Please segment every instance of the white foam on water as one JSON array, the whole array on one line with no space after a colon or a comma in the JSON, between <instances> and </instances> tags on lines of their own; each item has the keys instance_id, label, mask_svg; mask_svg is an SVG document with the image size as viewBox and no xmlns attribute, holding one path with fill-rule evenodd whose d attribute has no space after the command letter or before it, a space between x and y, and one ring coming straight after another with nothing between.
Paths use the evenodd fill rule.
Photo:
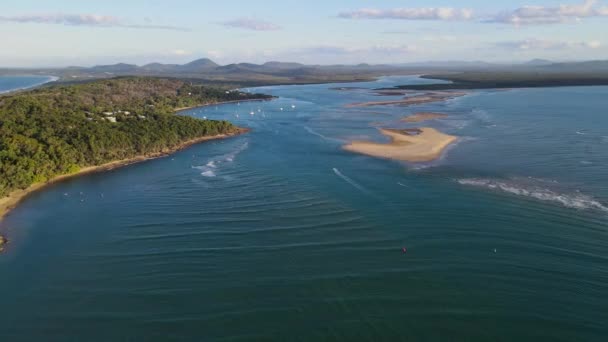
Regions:
<instances>
[{"instance_id":1,"label":"white foam on water","mask_svg":"<svg viewBox=\"0 0 608 342\"><path fill-rule=\"evenodd\" d=\"M500 191L511 194L531 198L542 201L556 203L568 208L583 210L598 210L608 212L608 208L593 197L578 192L570 194L566 193L561 193L553 190L532 185L525 185L510 181L495 180L479 178L466 178L456 180L459 184L489 189L491 190Z\"/></svg>"},{"instance_id":2,"label":"white foam on water","mask_svg":"<svg viewBox=\"0 0 608 342\"><path fill-rule=\"evenodd\" d=\"M485 110L477 108L472 110L471 113L473 117L482 122L487 124L491 124L492 123L492 119L490 114Z\"/></svg>"},{"instance_id":3,"label":"white foam on water","mask_svg":"<svg viewBox=\"0 0 608 342\"><path fill-rule=\"evenodd\" d=\"M206 171L201 173L202 176L207 177L216 177L215 171L214 173L212 170L208 170Z\"/></svg>"},{"instance_id":4,"label":"white foam on water","mask_svg":"<svg viewBox=\"0 0 608 342\"><path fill-rule=\"evenodd\" d=\"M207 161L206 165L198 166L193 166L193 168L197 169L202 171L201 175L205 177L216 177L218 172L222 165L232 163L239 154L248 148L249 145L247 141L239 146L234 150L229 153L215 157Z\"/></svg>"}]
</instances>

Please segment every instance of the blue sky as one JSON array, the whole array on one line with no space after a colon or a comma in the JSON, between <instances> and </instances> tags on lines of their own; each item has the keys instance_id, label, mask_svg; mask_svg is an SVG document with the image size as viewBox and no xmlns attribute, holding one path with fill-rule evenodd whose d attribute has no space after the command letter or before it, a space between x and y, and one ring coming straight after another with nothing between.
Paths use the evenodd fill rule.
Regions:
<instances>
[{"instance_id":1,"label":"blue sky","mask_svg":"<svg viewBox=\"0 0 608 342\"><path fill-rule=\"evenodd\" d=\"M180 63L202 57L209 57L223 64L244 61L257 63L274 60L324 64L341 63L394 63L455 60L517 61L539 58L558 60L603 59L608 58L608 43L605 36L608 31L608 0L556 0L491 1L469 0L456 1L436 0L316 1L268 0L264 1L124 0L87 1L75 0L19 0L3 4L0 14L0 66L23 67L89 65L122 62L142 64L154 61Z\"/></svg>"}]
</instances>

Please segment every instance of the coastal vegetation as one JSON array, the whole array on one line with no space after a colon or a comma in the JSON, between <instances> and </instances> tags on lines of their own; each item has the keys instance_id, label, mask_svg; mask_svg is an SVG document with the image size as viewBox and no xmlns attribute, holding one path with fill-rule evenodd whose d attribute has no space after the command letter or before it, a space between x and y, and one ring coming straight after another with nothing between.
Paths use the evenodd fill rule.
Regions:
<instances>
[{"instance_id":1,"label":"coastal vegetation","mask_svg":"<svg viewBox=\"0 0 608 342\"><path fill-rule=\"evenodd\" d=\"M450 83L422 84L412 85L404 85L394 88L380 89L380 91L388 91L397 89L402 90L417 90L432 91L455 90L492 89L527 88L552 87L573 86L587 86L608 85L608 73L603 71L597 72L550 72L504 71L469 71L469 72L442 74L435 74L422 76L423 78L450 81Z\"/></svg>"},{"instance_id":2,"label":"coastal vegetation","mask_svg":"<svg viewBox=\"0 0 608 342\"><path fill-rule=\"evenodd\" d=\"M205 137L239 133L239 128L226 121L202 120L175 114L175 109L232 101L261 100L271 98L267 95L243 93L239 91L193 84L179 80L137 77L126 77L69 85L55 85L17 94L0 97L0 197L5 197L14 191L26 189L34 184L47 182L60 175L73 174L84 168L100 165L114 161L169 152L189 141Z\"/></svg>"}]
</instances>

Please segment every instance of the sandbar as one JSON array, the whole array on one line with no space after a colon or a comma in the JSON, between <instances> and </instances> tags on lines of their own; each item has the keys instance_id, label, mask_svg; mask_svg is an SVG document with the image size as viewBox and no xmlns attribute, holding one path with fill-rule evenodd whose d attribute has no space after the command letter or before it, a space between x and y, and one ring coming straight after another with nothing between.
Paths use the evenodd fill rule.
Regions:
<instances>
[{"instance_id":1,"label":"sandbar","mask_svg":"<svg viewBox=\"0 0 608 342\"><path fill-rule=\"evenodd\" d=\"M449 116L447 114L428 112L419 112L401 119L402 122L412 123L416 123L431 120L445 118Z\"/></svg>"},{"instance_id":2,"label":"sandbar","mask_svg":"<svg viewBox=\"0 0 608 342\"><path fill-rule=\"evenodd\" d=\"M391 142L387 143L379 143L367 141L354 141L344 146L343 150L380 158L412 162L427 162L437 159L448 146L456 141L458 137L442 133L434 128L424 127L425 128L407 129L398 130L396 129L380 129L381 133L391 138Z\"/></svg>"},{"instance_id":3,"label":"sandbar","mask_svg":"<svg viewBox=\"0 0 608 342\"><path fill-rule=\"evenodd\" d=\"M440 102L456 98L468 94L464 92L440 91L434 91L432 92L428 92L418 95L408 96L402 99L397 100L385 101L375 101L358 103L354 103L346 105L347 108L365 107L376 106L394 105L401 106L407 106L423 104L429 103Z\"/></svg>"}]
</instances>

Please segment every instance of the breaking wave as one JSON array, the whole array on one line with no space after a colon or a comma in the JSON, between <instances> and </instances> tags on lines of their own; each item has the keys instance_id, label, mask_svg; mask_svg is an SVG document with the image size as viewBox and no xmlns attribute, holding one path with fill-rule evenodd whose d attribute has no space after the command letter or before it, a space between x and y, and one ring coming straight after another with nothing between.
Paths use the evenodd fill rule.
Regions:
<instances>
[{"instance_id":1,"label":"breaking wave","mask_svg":"<svg viewBox=\"0 0 608 342\"><path fill-rule=\"evenodd\" d=\"M493 180L487 179L472 178L468 179L458 179L457 182L462 185L472 186L484 188L492 190L500 191L514 195L527 197L542 201L556 203L565 207L582 210L588 209L593 210L600 210L608 213L608 208L593 197L576 192L571 194L563 193L533 185L529 185L525 186L521 184L511 181Z\"/></svg>"},{"instance_id":2,"label":"breaking wave","mask_svg":"<svg viewBox=\"0 0 608 342\"><path fill-rule=\"evenodd\" d=\"M216 176L215 172L211 170L209 170L202 172L201 175L207 177L214 177Z\"/></svg>"},{"instance_id":3,"label":"breaking wave","mask_svg":"<svg viewBox=\"0 0 608 342\"><path fill-rule=\"evenodd\" d=\"M193 168L203 171L201 173L202 176L212 178L217 176L217 170L223 165L228 163L232 163L239 154L248 148L249 144L247 141L229 153L213 158L207 161L206 165L198 166L193 166Z\"/></svg>"}]
</instances>

